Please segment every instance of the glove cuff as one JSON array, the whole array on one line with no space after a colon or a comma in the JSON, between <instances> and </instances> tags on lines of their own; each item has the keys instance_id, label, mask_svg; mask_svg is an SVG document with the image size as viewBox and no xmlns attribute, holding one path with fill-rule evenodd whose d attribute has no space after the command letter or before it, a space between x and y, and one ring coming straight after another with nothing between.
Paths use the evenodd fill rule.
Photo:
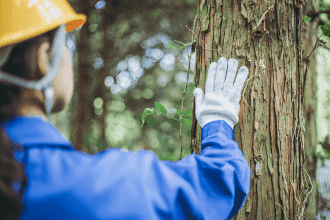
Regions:
<instances>
[{"instance_id":1,"label":"glove cuff","mask_svg":"<svg viewBox=\"0 0 330 220\"><path fill-rule=\"evenodd\" d=\"M207 124L213 121L222 120L226 121L231 128L233 129L234 125L235 125L234 121L227 116L226 115L212 114L206 114L208 115L204 115L200 118L202 118L202 122L201 126L202 128Z\"/></svg>"}]
</instances>

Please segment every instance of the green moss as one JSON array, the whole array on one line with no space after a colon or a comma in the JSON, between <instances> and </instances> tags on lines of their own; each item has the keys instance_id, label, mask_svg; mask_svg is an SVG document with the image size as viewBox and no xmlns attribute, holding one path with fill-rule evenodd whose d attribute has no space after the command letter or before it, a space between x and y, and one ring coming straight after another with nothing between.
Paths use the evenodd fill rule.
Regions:
<instances>
[{"instance_id":1,"label":"green moss","mask_svg":"<svg viewBox=\"0 0 330 220\"><path fill-rule=\"evenodd\" d=\"M200 15L201 31L203 31L207 30L209 26L209 22L210 22L209 20L210 16L209 18L210 6L207 4L202 6L204 7L201 10Z\"/></svg>"}]
</instances>

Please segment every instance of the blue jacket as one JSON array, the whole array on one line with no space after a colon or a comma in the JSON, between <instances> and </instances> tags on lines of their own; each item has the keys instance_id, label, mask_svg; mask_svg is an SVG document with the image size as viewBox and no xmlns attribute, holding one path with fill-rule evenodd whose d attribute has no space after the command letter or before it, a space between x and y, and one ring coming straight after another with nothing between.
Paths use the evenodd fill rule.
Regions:
<instances>
[{"instance_id":1,"label":"blue jacket","mask_svg":"<svg viewBox=\"0 0 330 220\"><path fill-rule=\"evenodd\" d=\"M15 151L15 157L17 161L22 163L25 168L28 180L26 190L23 198L24 208L20 219L89 219L125 219L143 220L174 219L195 219L216 220L231 219L242 207L247 197L250 187L250 168L237 144L233 139L233 129L224 121L217 121L211 122L204 126L202 130L201 155L191 154L177 162L161 161L151 152L143 150L135 153L129 152L124 152L119 149L111 149L92 155L75 150L70 143L48 122L36 117L19 117L10 118L7 122L2 124L11 140L23 146L20 151Z\"/></svg>"}]
</instances>

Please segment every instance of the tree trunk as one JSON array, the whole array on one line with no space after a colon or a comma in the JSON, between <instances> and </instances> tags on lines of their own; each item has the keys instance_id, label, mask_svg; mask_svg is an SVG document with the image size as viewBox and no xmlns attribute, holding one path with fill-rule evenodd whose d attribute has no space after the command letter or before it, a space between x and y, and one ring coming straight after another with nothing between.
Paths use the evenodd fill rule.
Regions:
<instances>
[{"instance_id":1,"label":"tree trunk","mask_svg":"<svg viewBox=\"0 0 330 220\"><path fill-rule=\"evenodd\" d=\"M71 139L72 140L72 144L76 150L79 150L84 152L89 153L89 146L84 143L83 139L86 135L90 133L90 120L94 110L93 101L90 96L90 92L91 82L88 70L90 67L90 63L88 59L89 51L89 39L90 39L88 30L89 26L88 18L86 22L80 31L80 37L79 42L75 45L77 45L78 62L77 77L75 84L73 100L73 113L72 111L73 119L73 127L72 129L73 131ZM79 0L79 7L77 12L85 14L87 18L90 13L89 1L85 1Z\"/></svg>"},{"instance_id":2,"label":"tree trunk","mask_svg":"<svg viewBox=\"0 0 330 220\"><path fill-rule=\"evenodd\" d=\"M312 182L314 191L309 196L308 200L306 204L306 209L305 220L316 219L317 209L317 196L315 192L318 192L317 185L316 177L317 163L317 158L313 151L313 150L318 143L317 135L316 118L316 108L317 104L316 102L317 98L316 73L316 49L311 55L304 63L304 69L307 75L306 78L306 85L304 97L303 107L305 126L304 125L305 133L304 141L305 143L305 152L306 162L304 166L308 173ZM305 58L310 54L314 47L318 39L317 34L318 27L319 23L319 17L317 17L309 22L305 21L306 28L302 28L304 41L303 52ZM319 11L319 4L318 0L307 1L307 11Z\"/></svg>"},{"instance_id":3,"label":"tree trunk","mask_svg":"<svg viewBox=\"0 0 330 220\"><path fill-rule=\"evenodd\" d=\"M217 62L220 57L237 59L239 66L247 66L249 70L249 75L243 88L239 114L239 121L234 128L234 139L240 147L251 168L251 186L247 200L239 212L233 219L298 219L299 215L304 215L306 192L309 183L305 172L303 166L305 160L304 155L303 106L303 92L304 80L301 27L302 23L302 10L297 3L290 1L277 1L273 4L269 1L243 1L239 4L230 1L198 0L197 21L198 30L196 48L195 85L205 90L205 83L207 76L208 66L213 62ZM201 130L195 118L195 107L193 104L192 152L200 154ZM259 23L264 14L265 19Z\"/></svg>"}]
</instances>

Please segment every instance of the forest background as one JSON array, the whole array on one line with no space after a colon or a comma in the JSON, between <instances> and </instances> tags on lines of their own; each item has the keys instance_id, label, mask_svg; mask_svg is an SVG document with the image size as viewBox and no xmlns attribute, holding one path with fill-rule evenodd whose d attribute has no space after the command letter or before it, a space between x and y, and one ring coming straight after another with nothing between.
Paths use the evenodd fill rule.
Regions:
<instances>
[{"instance_id":1,"label":"forest background","mask_svg":"<svg viewBox=\"0 0 330 220\"><path fill-rule=\"evenodd\" d=\"M183 93L187 77L189 46L186 50L168 48L173 43L180 46L176 41L187 43L192 41L192 32L194 21L197 11L197 0L110 0L104 1L88 0L68 0L76 12L87 14L87 21L85 25L69 35L67 44L72 54L74 62L74 72L76 84L72 102L64 111L51 116L50 121L60 132L72 142L75 149L92 154L111 148L119 148L125 151L137 151L143 149L154 152L160 160L178 161L180 157L180 125L179 116L175 113L181 109ZM317 56L317 70L315 74L317 85L317 100L316 113L318 142L324 143L330 131L330 92L329 85L330 81L329 50L324 47L318 46L314 52ZM183 111L192 110L192 106L194 83L195 54L192 54L187 88L183 105ZM182 127L182 159L190 154L191 125L187 119ZM167 109L167 116L153 115L148 116L142 127L141 113L147 108L156 108L154 102L159 103ZM325 149L319 144L314 147L319 159L327 158ZM330 8L330 0L319 0L319 10L325 10ZM327 13L323 13L319 17L330 25L330 20ZM330 45L330 39L324 36L320 38ZM320 184L314 188L321 187L330 189L329 185ZM322 32L319 27L317 35L321 36ZM329 160L325 160L325 165L330 166Z\"/></svg>"}]
</instances>

